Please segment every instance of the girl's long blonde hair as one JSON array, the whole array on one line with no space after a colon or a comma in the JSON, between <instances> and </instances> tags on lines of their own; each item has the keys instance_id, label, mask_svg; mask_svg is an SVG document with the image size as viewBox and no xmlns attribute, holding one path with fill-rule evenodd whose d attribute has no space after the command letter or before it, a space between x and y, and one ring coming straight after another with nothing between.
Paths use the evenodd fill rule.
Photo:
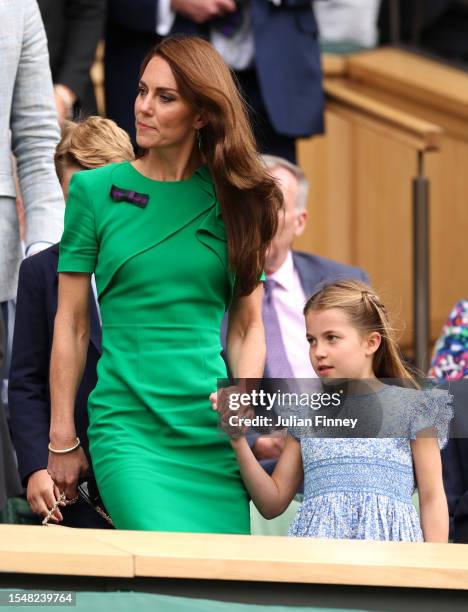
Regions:
<instances>
[{"instance_id":1,"label":"girl's long blonde hair","mask_svg":"<svg viewBox=\"0 0 468 612\"><path fill-rule=\"evenodd\" d=\"M347 315L352 325L362 334L377 332L381 335L381 343L373 358L373 370L376 378L404 379L408 386L419 387L414 376L405 364L397 344L395 330L391 325L386 307L372 288L364 282L353 280L342 280L324 286L307 300L304 309L304 316L313 311L318 311L336 308L343 310Z\"/></svg>"}]
</instances>

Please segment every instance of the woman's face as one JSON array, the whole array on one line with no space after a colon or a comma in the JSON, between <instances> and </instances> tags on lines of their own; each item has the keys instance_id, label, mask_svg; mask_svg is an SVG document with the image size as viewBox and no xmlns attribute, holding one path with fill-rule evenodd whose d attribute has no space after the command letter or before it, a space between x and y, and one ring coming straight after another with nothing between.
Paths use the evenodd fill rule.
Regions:
<instances>
[{"instance_id":1,"label":"woman's face","mask_svg":"<svg viewBox=\"0 0 468 612\"><path fill-rule=\"evenodd\" d=\"M179 147L195 139L195 133L203 124L200 115L180 94L172 71L168 63L157 55L148 64L140 80L138 93L135 104L136 142L141 147L146 148Z\"/></svg>"}]
</instances>

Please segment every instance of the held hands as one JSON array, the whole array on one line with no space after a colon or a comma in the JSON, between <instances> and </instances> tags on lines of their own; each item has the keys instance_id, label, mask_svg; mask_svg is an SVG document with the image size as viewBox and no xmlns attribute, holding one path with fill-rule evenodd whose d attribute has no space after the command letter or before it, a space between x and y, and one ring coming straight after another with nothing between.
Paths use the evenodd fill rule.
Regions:
<instances>
[{"instance_id":1,"label":"held hands","mask_svg":"<svg viewBox=\"0 0 468 612\"><path fill-rule=\"evenodd\" d=\"M35 472L29 477L27 487L27 500L33 512L44 517L49 513L49 509L51 509L60 496L58 488L48 473L46 469L42 469ZM58 507L49 519L55 522L63 521L63 517Z\"/></svg>"},{"instance_id":2,"label":"held hands","mask_svg":"<svg viewBox=\"0 0 468 612\"><path fill-rule=\"evenodd\" d=\"M280 456L284 448L286 441L286 435L276 436L261 436L257 439L252 447L252 452L259 461L264 460L279 459Z\"/></svg>"},{"instance_id":3,"label":"held hands","mask_svg":"<svg viewBox=\"0 0 468 612\"><path fill-rule=\"evenodd\" d=\"M171 0L171 6L172 10L197 23L203 23L213 18L220 17L228 13L234 12L236 9L236 5L235 0Z\"/></svg>"},{"instance_id":4,"label":"held hands","mask_svg":"<svg viewBox=\"0 0 468 612\"><path fill-rule=\"evenodd\" d=\"M64 454L55 454L49 451L49 459L47 471L54 482L59 492L63 492L67 499L73 499L77 494L77 487L80 477L84 477L88 470L89 466L84 450L80 446L71 452ZM55 447L53 448L61 448L59 446Z\"/></svg>"},{"instance_id":5,"label":"held hands","mask_svg":"<svg viewBox=\"0 0 468 612\"><path fill-rule=\"evenodd\" d=\"M235 409L231 405L230 399L231 395L239 397L239 393L242 393L242 389L237 386L229 386L231 387L222 388L217 391L210 394L209 399L212 405L212 408L218 412L220 419L221 426L231 439L237 439L244 436L250 427L244 424L244 419L250 419L253 415L253 409L249 406L242 405Z\"/></svg>"}]
</instances>

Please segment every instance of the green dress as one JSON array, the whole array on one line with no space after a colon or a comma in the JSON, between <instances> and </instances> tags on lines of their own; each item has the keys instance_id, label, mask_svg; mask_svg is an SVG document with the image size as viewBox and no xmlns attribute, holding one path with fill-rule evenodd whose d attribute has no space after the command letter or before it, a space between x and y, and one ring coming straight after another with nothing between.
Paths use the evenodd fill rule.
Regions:
<instances>
[{"instance_id":1,"label":"green dress","mask_svg":"<svg viewBox=\"0 0 468 612\"><path fill-rule=\"evenodd\" d=\"M75 174L71 182L65 217L65 228L60 247L59 272L95 272L102 322L103 353L98 365L98 382L89 399L89 439L94 471L103 500L117 528L124 529L247 534L250 530L248 499L230 443L217 425L217 414L212 410L208 397L217 387L217 378L226 378L226 368L220 353L220 324L232 296L234 278L228 267L226 234L211 178L206 166L200 167L190 179L176 182L160 182L143 177L128 161ZM150 196L146 206L112 199L111 185Z\"/></svg>"}]
</instances>

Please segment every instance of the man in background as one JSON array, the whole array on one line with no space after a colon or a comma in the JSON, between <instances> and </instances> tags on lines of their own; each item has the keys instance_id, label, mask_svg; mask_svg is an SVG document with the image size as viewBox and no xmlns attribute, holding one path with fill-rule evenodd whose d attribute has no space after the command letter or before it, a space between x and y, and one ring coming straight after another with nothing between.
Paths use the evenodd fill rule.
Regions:
<instances>
[{"instance_id":1,"label":"man in background","mask_svg":"<svg viewBox=\"0 0 468 612\"><path fill-rule=\"evenodd\" d=\"M16 205L16 190L13 176L12 151L16 159L17 172L25 211L26 231L25 238L26 256L59 240L62 233L64 202L53 164L55 148L60 136L56 113L45 33L36 0L0 0L0 56L2 60L2 70L0 74L0 211L0 304L16 296L18 269L23 256L19 233Z\"/></svg>"},{"instance_id":2,"label":"man in background","mask_svg":"<svg viewBox=\"0 0 468 612\"><path fill-rule=\"evenodd\" d=\"M261 152L276 154L295 162L295 139L323 132L323 98L319 43L311 0L110 0L107 19L105 75L107 114L134 137L134 123L133 108L141 62L148 51L163 36L179 34L195 35L209 40L235 73L250 109L253 128Z\"/></svg>"},{"instance_id":3,"label":"man in background","mask_svg":"<svg viewBox=\"0 0 468 612\"><path fill-rule=\"evenodd\" d=\"M60 239L63 227L63 198L53 165L54 150L60 136L50 71L46 37L36 0L0 0L0 56L3 60L0 74L0 317L2 321L0 339L0 353L5 354L8 335L12 326L7 305L16 295L19 266L23 257L23 252L19 231L12 153L14 153L25 214L26 230L25 237L26 255L36 252ZM12 455L7 428L3 427L0 441L0 460L7 479L18 478ZM0 370L0 383L5 376L7 361L4 357ZM4 406L0 404L1 418L5 425Z\"/></svg>"},{"instance_id":4,"label":"man in background","mask_svg":"<svg viewBox=\"0 0 468 612\"><path fill-rule=\"evenodd\" d=\"M90 69L94 61L97 45L103 34L105 17L106 0L37 0L46 32L54 89L55 100L60 121L71 118L73 114L80 111L86 115L96 114L96 103L93 86L90 76Z\"/></svg>"}]
</instances>

